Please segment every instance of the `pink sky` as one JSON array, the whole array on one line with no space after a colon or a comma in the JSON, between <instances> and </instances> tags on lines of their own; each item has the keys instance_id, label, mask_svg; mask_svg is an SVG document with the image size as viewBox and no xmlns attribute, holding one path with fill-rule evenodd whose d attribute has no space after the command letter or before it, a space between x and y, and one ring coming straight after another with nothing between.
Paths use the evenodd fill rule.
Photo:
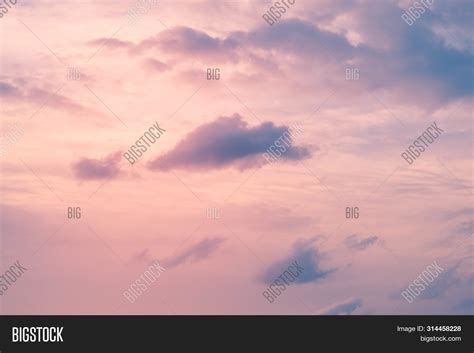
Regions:
<instances>
[{"instance_id":1,"label":"pink sky","mask_svg":"<svg viewBox=\"0 0 474 353\"><path fill-rule=\"evenodd\" d=\"M311 314L334 312L342 314L440 314L473 313L472 231L473 217L472 190L472 27L473 3L468 1L435 2L411 27L400 16L413 4L409 1L296 1L272 27L262 19L272 1L160 1L131 24L125 16L135 1L18 1L0 20L0 104L2 147L1 166L1 273L18 259L28 270L0 298L2 314ZM272 304L261 295L279 271L297 259L305 263L304 276L290 285ZM435 260L446 270L415 302L408 304L399 294ZM121 295L155 259L167 269L133 305ZM434 122L444 131L411 166L399 155ZM165 131L132 166L122 155L156 122ZM297 122L301 132L293 136L288 152L271 165L262 158L268 146ZM81 207L81 219L67 219L67 207ZM206 80L207 68L220 68L220 80ZM359 219L346 219L346 207L359 207ZM70 67L80 70L80 80L67 79ZM358 70L358 80L346 80L346 70ZM209 207L219 209L219 219L207 218ZM6 137L13 130L20 136L15 142Z\"/></svg>"}]
</instances>

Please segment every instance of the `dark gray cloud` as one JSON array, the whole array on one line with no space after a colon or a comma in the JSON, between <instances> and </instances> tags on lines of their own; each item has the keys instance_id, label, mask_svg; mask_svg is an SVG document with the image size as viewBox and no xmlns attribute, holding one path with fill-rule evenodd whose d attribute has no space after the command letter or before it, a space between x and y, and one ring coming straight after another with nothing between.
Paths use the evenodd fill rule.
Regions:
<instances>
[{"instance_id":1,"label":"dark gray cloud","mask_svg":"<svg viewBox=\"0 0 474 353\"><path fill-rule=\"evenodd\" d=\"M225 240L224 238L207 238L202 240L196 244L185 250L177 254L170 259L164 262L165 267L175 267L184 263L189 262L194 262L202 260L207 258L218 249Z\"/></svg>"},{"instance_id":2,"label":"dark gray cloud","mask_svg":"<svg viewBox=\"0 0 474 353\"><path fill-rule=\"evenodd\" d=\"M73 164L73 171L76 178L82 180L86 180L107 179L117 177L119 176L119 163L121 160L121 152L112 153L112 154L102 159L98 159L82 158L77 162Z\"/></svg>"},{"instance_id":3,"label":"dark gray cloud","mask_svg":"<svg viewBox=\"0 0 474 353\"><path fill-rule=\"evenodd\" d=\"M363 303L361 299L357 298L353 299L352 298L339 303L337 303L327 308L323 309L316 314L321 315L349 315L353 313L356 309L362 307Z\"/></svg>"},{"instance_id":4,"label":"dark gray cloud","mask_svg":"<svg viewBox=\"0 0 474 353\"><path fill-rule=\"evenodd\" d=\"M336 271L338 269L323 269L320 264L322 255L314 246L317 239L312 239L308 240L302 240L296 241L290 254L286 257L272 264L266 269L261 278L264 283L268 283L272 282L295 261L302 267L304 268L303 272L295 279L295 283L306 283L318 281L327 278L327 276Z\"/></svg>"},{"instance_id":5,"label":"dark gray cloud","mask_svg":"<svg viewBox=\"0 0 474 353\"><path fill-rule=\"evenodd\" d=\"M361 251L366 249L370 246L376 243L379 239L377 236L370 236L366 238L361 238L357 235L355 234L346 238L345 241L346 246L351 249Z\"/></svg>"},{"instance_id":6,"label":"dark gray cloud","mask_svg":"<svg viewBox=\"0 0 474 353\"><path fill-rule=\"evenodd\" d=\"M195 170L201 170L216 169L233 166L241 170L261 166L266 163L263 155L270 146L285 133L289 133L290 128L286 126L276 126L271 122L265 122L257 126L251 127L238 115L228 117L221 117L210 123L199 126L182 139L172 150L150 162L148 167L155 170L164 171L175 168ZM291 138L291 144L281 156L281 159L292 160L300 160L310 156L310 150L305 147L295 147Z\"/></svg>"}]
</instances>

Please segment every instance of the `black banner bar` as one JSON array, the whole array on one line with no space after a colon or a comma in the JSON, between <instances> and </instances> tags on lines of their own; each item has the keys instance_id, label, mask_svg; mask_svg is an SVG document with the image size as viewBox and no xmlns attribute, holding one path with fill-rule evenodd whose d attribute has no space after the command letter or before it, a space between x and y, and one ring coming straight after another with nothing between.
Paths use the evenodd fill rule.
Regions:
<instances>
[{"instance_id":1,"label":"black banner bar","mask_svg":"<svg viewBox=\"0 0 474 353\"><path fill-rule=\"evenodd\" d=\"M260 349L264 352L271 350L295 352L299 349L308 351L339 352L390 352L400 348L404 352L474 352L473 331L473 316L1 316L0 321L0 353L19 352L122 352L153 351L212 350L223 352L230 350L248 352Z\"/></svg>"}]
</instances>

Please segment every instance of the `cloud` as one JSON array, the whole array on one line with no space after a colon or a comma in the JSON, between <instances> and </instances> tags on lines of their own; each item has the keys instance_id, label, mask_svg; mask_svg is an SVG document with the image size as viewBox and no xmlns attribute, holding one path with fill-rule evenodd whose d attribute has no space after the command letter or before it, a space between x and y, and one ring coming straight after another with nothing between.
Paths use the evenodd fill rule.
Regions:
<instances>
[{"instance_id":1,"label":"cloud","mask_svg":"<svg viewBox=\"0 0 474 353\"><path fill-rule=\"evenodd\" d=\"M463 208L456 211L450 212L446 214L445 219L454 219L461 216L474 216L474 208Z\"/></svg>"},{"instance_id":2,"label":"cloud","mask_svg":"<svg viewBox=\"0 0 474 353\"><path fill-rule=\"evenodd\" d=\"M349 315L353 313L357 309L363 305L362 300L357 298L353 299L354 298L350 298L342 302L334 304L328 307L321 310L316 314L321 315Z\"/></svg>"},{"instance_id":3,"label":"cloud","mask_svg":"<svg viewBox=\"0 0 474 353\"><path fill-rule=\"evenodd\" d=\"M395 95L406 100L413 100L412 94L429 83L431 89L416 93L416 99L423 97L435 103L434 97L445 100L469 96L472 91L473 83L472 54L467 49L452 47L429 25L408 26L399 18L403 11L394 4L382 4L370 5L360 4L356 8L352 8L345 14L353 19L353 29L364 39L356 45L350 42L346 37L344 31L337 33L322 29L312 22L298 19L280 20L277 26L268 27L265 23L248 31L234 31L220 37L214 37L200 30L187 27L176 27L159 33L155 36L144 40L135 46L129 47L131 52L136 53L152 50L157 50L166 55L177 56L181 58L198 58L206 62L213 61L246 61L251 64L258 57L265 57L270 67L284 65L285 61L297 58L302 65L317 62L325 66L326 85L345 87L334 80L337 68L330 65L328 60L358 67L365 79L359 83L372 90L387 88L392 90ZM379 68L381 62L388 63L383 68ZM387 17L391 26L386 26Z\"/></svg>"},{"instance_id":4,"label":"cloud","mask_svg":"<svg viewBox=\"0 0 474 353\"><path fill-rule=\"evenodd\" d=\"M149 58L143 61L145 68L146 68L153 72L163 72L171 69L170 68L167 64L152 58Z\"/></svg>"},{"instance_id":5,"label":"cloud","mask_svg":"<svg viewBox=\"0 0 474 353\"><path fill-rule=\"evenodd\" d=\"M463 300L455 305L453 309L457 312L462 315L474 315L474 298L470 297L468 297Z\"/></svg>"},{"instance_id":6,"label":"cloud","mask_svg":"<svg viewBox=\"0 0 474 353\"><path fill-rule=\"evenodd\" d=\"M18 95L19 93L17 88L10 84L6 82L0 82L0 96L11 96Z\"/></svg>"},{"instance_id":7,"label":"cloud","mask_svg":"<svg viewBox=\"0 0 474 353\"><path fill-rule=\"evenodd\" d=\"M367 74L368 78L381 88L391 88L408 101L413 94L415 99L410 101L418 104L421 97L429 98L431 103L442 104L448 100L471 95L473 84L472 54L465 48L455 48L445 38L446 33L445 28L450 25L444 21L447 9L438 9L438 5L426 12L420 20L413 26L408 26L400 17L405 10L397 6L396 2L378 2L374 4L367 2L350 10L350 14L355 24L353 30L357 31L365 43L371 50L356 58L361 64L359 69ZM451 23L455 24L459 19L460 12L471 11L466 4L458 4L454 6L450 4L450 8L456 8L457 15L451 18ZM376 62L385 62L387 66L377 70ZM430 90L423 92L425 86L430 84ZM470 33L466 26L464 34ZM464 9L459 12L458 7ZM444 22L440 27L440 22Z\"/></svg>"},{"instance_id":8,"label":"cloud","mask_svg":"<svg viewBox=\"0 0 474 353\"><path fill-rule=\"evenodd\" d=\"M318 55L320 57L333 58L335 54L338 60L346 60L351 58L358 52L370 50L362 45L357 47L351 45L346 38L338 34L323 30L309 22L293 19L280 21L278 26L270 27L263 23L259 26L249 31L235 31L221 37L212 36L201 30L188 27L180 26L165 30L136 44L114 40L118 43L110 43L113 48L118 47L129 49L132 54L139 54L147 51L158 50L169 55L183 57L196 57L207 61L212 60L222 62L243 60L244 56L237 55L236 50L241 49L249 53L250 49L259 51L263 50L278 50L300 56ZM89 42L96 45L104 43L104 38ZM321 47L327 49L322 52Z\"/></svg>"},{"instance_id":9,"label":"cloud","mask_svg":"<svg viewBox=\"0 0 474 353\"><path fill-rule=\"evenodd\" d=\"M141 54L150 51L159 51L171 56L184 58L195 57L207 60L227 61L236 60L231 54L233 50L239 46L239 42L233 38L222 38L214 37L202 31L188 27L182 26L177 26L160 32L153 36L145 39L136 44L135 43L114 38L109 39L105 38L99 38L88 42L88 46L97 46L114 50L119 49L125 50L132 54Z\"/></svg>"},{"instance_id":10,"label":"cloud","mask_svg":"<svg viewBox=\"0 0 474 353\"><path fill-rule=\"evenodd\" d=\"M469 221L466 221L459 224L456 228L456 232L460 234L467 235L473 235L474 223L473 219Z\"/></svg>"},{"instance_id":11,"label":"cloud","mask_svg":"<svg viewBox=\"0 0 474 353\"><path fill-rule=\"evenodd\" d=\"M326 4L329 16L305 20L295 18L279 19L277 26L269 26L263 21L258 25L248 30L231 31L217 36L196 28L178 26L160 32L135 44L117 39L111 40L107 46L124 49L130 53L140 55L154 50L165 56L182 59L197 59L203 62L239 62L248 64L249 69L274 74L277 66L279 75L286 76L291 84L291 77L298 79L298 74L294 71L295 64L305 66L305 78L310 77L313 71L317 79L308 81L306 88L321 88L322 81L325 89L337 89L357 95L360 90L352 91L347 88L347 82L341 82L335 78L341 77L340 65L359 68L363 79L357 83L373 91L386 89L396 99L418 105L421 99L432 105L439 105L453 99L470 96L473 88L472 47L471 35L466 25L459 25L458 20L468 23L466 12L471 10L473 6L465 1L459 5L463 10L457 10L458 6L444 5L441 11L437 6L424 14L423 19L413 26L408 26L400 17L404 10L394 2L379 2L375 4L367 2L348 3L344 6ZM91 42L100 45L106 40L102 38ZM261 75L265 81L268 75ZM429 84L430 90L423 89ZM313 67L319 69L314 72Z\"/></svg>"},{"instance_id":12,"label":"cloud","mask_svg":"<svg viewBox=\"0 0 474 353\"><path fill-rule=\"evenodd\" d=\"M284 207L268 203L257 202L245 205L234 204L230 203L225 206L224 211L226 215L226 222L229 222L229 226L232 225L232 229L242 227L247 230L252 229L259 232L263 231L271 238L270 234L294 232L300 229L303 229L316 220L310 212L309 215L300 213L289 207ZM245 224L242 223L242 217L245 217Z\"/></svg>"},{"instance_id":13,"label":"cloud","mask_svg":"<svg viewBox=\"0 0 474 353\"><path fill-rule=\"evenodd\" d=\"M102 159L96 159L82 158L77 162L73 164L73 170L74 174L77 179L86 180L92 180L113 178L119 176L119 163L121 159L121 152L115 152L106 157Z\"/></svg>"},{"instance_id":14,"label":"cloud","mask_svg":"<svg viewBox=\"0 0 474 353\"><path fill-rule=\"evenodd\" d=\"M144 263L149 264L153 262L155 260L150 251L148 248L145 248L145 249L141 251L136 253L132 256L131 261L134 263Z\"/></svg>"},{"instance_id":15,"label":"cloud","mask_svg":"<svg viewBox=\"0 0 474 353\"><path fill-rule=\"evenodd\" d=\"M188 249L181 252L174 256L170 259L165 262L165 267L175 267L179 265L183 264L187 262L196 262L207 258L218 249L225 240L224 238L207 238L202 240Z\"/></svg>"},{"instance_id":16,"label":"cloud","mask_svg":"<svg viewBox=\"0 0 474 353\"><path fill-rule=\"evenodd\" d=\"M474 223L474 208L464 208L451 212L450 212L444 216L445 219L450 220L456 220L457 224L454 228L454 235L473 235Z\"/></svg>"},{"instance_id":17,"label":"cloud","mask_svg":"<svg viewBox=\"0 0 474 353\"><path fill-rule=\"evenodd\" d=\"M317 239L315 238L308 240L299 240L294 243L292 251L290 255L274 263L268 267L262 276L263 282L268 283L273 282L290 265L295 261L304 268L303 272L296 278L295 283L306 283L318 281L327 278L328 275L336 271L338 269L322 269L320 263L322 257L318 250L313 245Z\"/></svg>"},{"instance_id":18,"label":"cloud","mask_svg":"<svg viewBox=\"0 0 474 353\"><path fill-rule=\"evenodd\" d=\"M474 48L472 38L472 16L474 12L474 3L469 0L456 0L456 2L437 2L436 4L435 11L431 11L430 16L426 16L426 20L432 29L446 41L450 45L460 50L465 49L470 50L472 54Z\"/></svg>"},{"instance_id":19,"label":"cloud","mask_svg":"<svg viewBox=\"0 0 474 353\"><path fill-rule=\"evenodd\" d=\"M366 238L360 238L355 234L346 238L345 241L346 246L351 249L361 251L376 243L379 239L377 236L370 236Z\"/></svg>"},{"instance_id":20,"label":"cloud","mask_svg":"<svg viewBox=\"0 0 474 353\"><path fill-rule=\"evenodd\" d=\"M351 45L345 37L338 34L320 29L312 23L296 19L281 20L276 27L262 26L245 33L240 32L229 35L234 38L238 38L243 42L247 42L254 47L260 49L273 50L277 50L293 56L308 57L314 56L321 59L330 58L338 61L351 59L358 55L372 51L364 45L355 46Z\"/></svg>"},{"instance_id":21,"label":"cloud","mask_svg":"<svg viewBox=\"0 0 474 353\"><path fill-rule=\"evenodd\" d=\"M221 117L214 121L200 126L186 136L169 152L149 162L149 168L164 171L176 168L194 170L217 169L234 166L241 170L254 167L259 167L266 163L263 156L267 149L279 138L290 130L288 126L276 126L271 122L266 122L254 127L249 127L238 114L230 117ZM293 160L300 160L310 156L310 150L306 147L294 147L290 133L290 145L281 156L282 159Z\"/></svg>"},{"instance_id":22,"label":"cloud","mask_svg":"<svg viewBox=\"0 0 474 353\"><path fill-rule=\"evenodd\" d=\"M420 294L420 298L425 300L432 299L437 299L442 297L453 287L457 287L462 284L462 281L458 274L457 270L457 266L453 266L440 274L433 282L429 284L425 290Z\"/></svg>"},{"instance_id":23,"label":"cloud","mask_svg":"<svg viewBox=\"0 0 474 353\"><path fill-rule=\"evenodd\" d=\"M105 47L111 49L126 49L134 47L135 45L133 42L120 40L115 38L99 38L86 43L90 46L94 46Z\"/></svg>"},{"instance_id":24,"label":"cloud","mask_svg":"<svg viewBox=\"0 0 474 353\"><path fill-rule=\"evenodd\" d=\"M52 89L51 90L39 87L22 85L21 86L12 84L7 82L0 82L0 95L6 103L10 101L15 102L19 101L27 103L32 103L44 105L60 110L67 110L84 113L93 113L93 111L79 104L67 97Z\"/></svg>"},{"instance_id":25,"label":"cloud","mask_svg":"<svg viewBox=\"0 0 474 353\"><path fill-rule=\"evenodd\" d=\"M195 56L207 59L220 60L230 59L229 56L233 50L240 44L235 40L231 38L226 38L222 39L217 37L212 37L204 32L187 27L179 26L161 32L155 36L142 41L135 48L135 52L139 53L147 50L158 49L164 52L183 57Z\"/></svg>"},{"instance_id":26,"label":"cloud","mask_svg":"<svg viewBox=\"0 0 474 353\"><path fill-rule=\"evenodd\" d=\"M395 58L402 59L399 73L411 78L421 78L437 82L440 86L441 93L447 98L453 98L471 95L473 85L472 81L473 75L472 62L473 56L469 52L457 50L446 46L443 40L427 29L419 28L415 29L410 27L409 33L403 33L403 39L400 46L397 50Z\"/></svg>"},{"instance_id":27,"label":"cloud","mask_svg":"<svg viewBox=\"0 0 474 353\"><path fill-rule=\"evenodd\" d=\"M369 48L362 45L356 47L351 45L346 38L338 34L320 29L312 23L295 19L280 21L277 27L270 27L264 24L248 31L235 31L221 37L212 36L201 30L183 26L179 26L165 30L136 44L118 39L110 39L100 38L87 43L91 45L103 45L112 49L123 49L132 54L141 54L151 51L155 51L175 57L184 58L194 57L205 61L236 62L244 60L252 60L252 55L263 50L270 51L276 50L296 56L317 56L323 59L349 60L357 53L369 50ZM251 54L248 58L246 54Z\"/></svg>"}]
</instances>

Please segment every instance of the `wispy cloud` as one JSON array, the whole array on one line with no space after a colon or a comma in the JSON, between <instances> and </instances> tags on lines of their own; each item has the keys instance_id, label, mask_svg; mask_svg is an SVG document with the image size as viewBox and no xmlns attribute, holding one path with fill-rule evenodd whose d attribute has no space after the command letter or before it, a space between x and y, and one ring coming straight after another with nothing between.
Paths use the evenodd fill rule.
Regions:
<instances>
[{"instance_id":1,"label":"wispy cloud","mask_svg":"<svg viewBox=\"0 0 474 353\"><path fill-rule=\"evenodd\" d=\"M297 261L300 266L304 268L304 271L295 279L295 283L304 283L315 282L326 278L338 269L323 269L321 265L321 254L315 246L316 239L311 239L309 240L299 240L294 243L293 248L290 254L282 259L275 262L267 268L261 277L262 281L266 283L270 283L282 273L292 262Z\"/></svg>"},{"instance_id":2,"label":"wispy cloud","mask_svg":"<svg viewBox=\"0 0 474 353\"><path fill-rule=\"evenodd\" d=\"M191 263L199 261L208 258L212 254L222 245L225 240L224 238L206 238L193 245L187 249L184 250L175 255L171 258L166 260L164 263L166 267L175 267L185 263Z\"/></svg>"},{"instance_id":3,"label":"wispy cloud","mask_svg":"<svg viewBox=\"0 0 474 353\"><path fill-rule=\"evenodd\" d=\"M133 48L135 44L133 42L120 40L116 38L99 38L88 42L86 43L90 46L103 47L110 49L124 49Z\"/></svg>"},{"instance_id":4,"label":"wispy cloud","mask_svg":"<svg viewBox=\"0 0 474 353\"><path fill-rule=\"evenodd\" d=\"M12 103L23 102L27 104L39 104L43 105L46 104L50 107L60 110L82 113L95 113L94 111L61 94L60 90L61 86L55 88L47 89L43 87L40 87L23 84L24 85L17 85L4 81L0 81L0 97L2 97L2 103Z\"/></svg>"},{"instance_id":5,"label":"wispy cloud","mask_svg":"<svg viewBox=\"0 0 474 353\"><path fill-rule=\"evenodd\" d=\"M152 72L162 72L170 70L170 66L167 64L153 58L149 58L143 61L145 68Z\"/></svg>"},{"instance_id":6,"label":"wispy cloud","mask_svg":"<svg viewBox=\"0 0 474 353\"><path fill-rule=\"evenodd\" d=\"M359 308L362 307L363 303L361 299L357 298L350 298L340 303L336 303L317 312L318 315L349 315Z\"/></svg>"},{"instance_id":7,"label":"wispy cloud","mask_svg":"<svg viewBox=\"0 0 474 353\"><path fill-rule=\"evenodd\" d=\"M345 239L345 245L351 249L361 251L366 249L377 242L380 239L376 236L370 236L366 238L360 238L358 235L354 234Z\"/></svg>"}]
</instances>

